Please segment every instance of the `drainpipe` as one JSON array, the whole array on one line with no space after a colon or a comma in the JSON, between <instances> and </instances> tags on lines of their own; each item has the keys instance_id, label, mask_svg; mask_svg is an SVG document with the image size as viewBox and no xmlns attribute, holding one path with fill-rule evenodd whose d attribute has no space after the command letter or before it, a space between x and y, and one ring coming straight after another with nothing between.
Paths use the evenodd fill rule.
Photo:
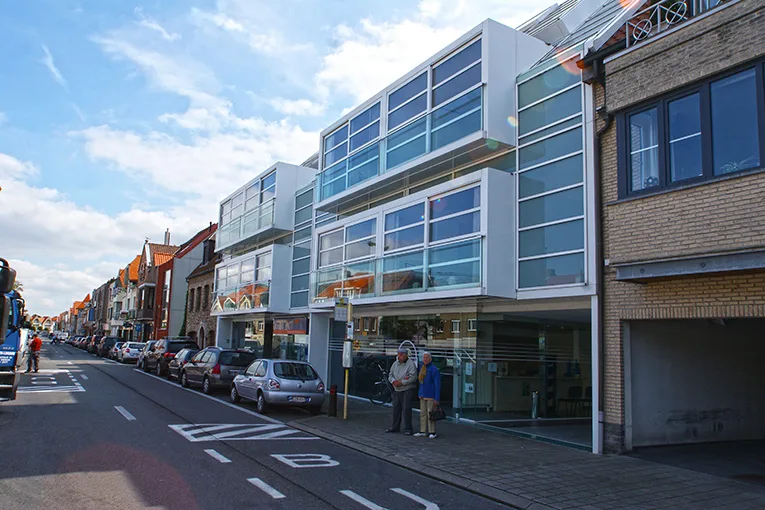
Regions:
<instances>
[{"instance_id":1,"label":"drainpipe","mask_svg":"<svg viewBox=\"0 0 765 510\"><path fill-rule=\"evenodd\" d=\"M595 232L597 252L596 286L598 293L597 327L600 335L599 350L599 373L598 412L599 420L604 414L604 387L605 381L604 370L605 366L604 359L605 350L604 323L604 315L605 311L604 302L604 264L603 227L603 214L601 181L601 137L611 126L613 118L612 114L608 113L605 105L596 109L598 116L606 123L596 131L594 138L594 162L595 206L596 210L595 219ZM602 85L605 98L605 82L604 75L601 71L598 76L598 82ZM604 428L604 423L601 419L601 434Z\"/></svg>"}]
</instances>

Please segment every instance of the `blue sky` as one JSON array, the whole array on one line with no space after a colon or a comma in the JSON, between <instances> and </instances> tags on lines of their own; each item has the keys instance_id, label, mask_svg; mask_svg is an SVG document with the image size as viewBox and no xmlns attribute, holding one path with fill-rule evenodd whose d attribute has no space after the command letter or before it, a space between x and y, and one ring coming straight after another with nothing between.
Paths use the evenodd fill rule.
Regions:
<instances>
[{"instance_id":1,"label":"blue sky","mask_svg":"<svg viewBox=\"0 0 765 510\"><path fill-rule=\"evenodd\" d=\"M0 3L0 141L0 232L3 238L0 256L11 260L24 283L31 312L57 315L114 274L138 253L146 236L159 241L168 227L176 244L215 220L218 200L277 160L300 163L318 149L318 132L348 110L489 16L515 27L549 4L543 0L283 0L187 0L138 2L134 0L30 0Z\"/></svg>"}]
</instances>

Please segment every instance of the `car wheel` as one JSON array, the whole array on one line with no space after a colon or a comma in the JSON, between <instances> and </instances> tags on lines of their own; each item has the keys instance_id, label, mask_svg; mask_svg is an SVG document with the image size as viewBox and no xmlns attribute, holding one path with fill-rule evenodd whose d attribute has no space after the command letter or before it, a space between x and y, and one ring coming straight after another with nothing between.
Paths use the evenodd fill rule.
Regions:
<instances>
[{"instance_id":1,"label":"car wheel","mask_svg":"<svg viewBox=\"0 0 765 510\"><path fill-rule=\"evenodd\" d=\"M267 411L267 404L265 400L264 396L262 392L259 392L258 395L256 403L256 409L258 413L265 414Z\"/></svg>"},{"instance_id":2,"label":"car wheel","mask_svg":"<svg viewBox=\"0 0 765 510\"><path fill-rule=\"evenodd\" d=\"M211 384L208 377L205 376L203 380L203 391L204 393L209 395L212 391Z\"/></svg>"},{"instance_id":3,"label":"car wheel","mask_svg":"<svg viewBox=\"0 0 765 510\"><path fill-rule=\"evenodd\" d=\"M150 368L149 365L146 360L144 360L142 368L143 368L144 372L148 373L150 372Z\"/></svg>"},{"instance_id":4,"label":"car wheel","mask_svg":"<svg viewBox=\"0 0 765 510\"><path fill-rule=\"evenodd\" d=\"M166 376L168 380L172 380L173 379L172 372L170 369L170 367L168 367L167 371Z\"/></svg>"},{"instance_id":5,"label":"car wheel","mask_svg":"<svg viewBox=\"0 0 765 510\"><path fill-rule=\"evenodd\" d=\"M230 398L233 403L238 403L242 400L234 384L233 383L231 387Z\"/></svg>"},{"instance_id":6,"label":"car wheel","mask_svg":"<svg viewBox=\"0 0 765 510\"><path fill-rule=\"evenodd\" d=\"M186 371L182 372L180 380L181 384L184 388L188 388L189 386Z\"/></svg>"},{"instance_id":7,"label":"car wheel","mask_svg":"<svg viewBox=\"0 0 765 510\"><path fill-rule=\"evenodd\" d=\"M160 362L158 360L157 363L155 371L156 375L161 377L162 375L162 367Z\"/></svg>"}]
</instances>

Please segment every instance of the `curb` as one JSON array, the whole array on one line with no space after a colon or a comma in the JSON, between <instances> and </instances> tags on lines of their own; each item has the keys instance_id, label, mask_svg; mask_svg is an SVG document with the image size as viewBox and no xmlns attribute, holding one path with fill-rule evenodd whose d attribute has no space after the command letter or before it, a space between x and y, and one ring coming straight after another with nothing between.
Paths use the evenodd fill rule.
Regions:
<instances>
[{"instance_id":1,"label":"curb","mask_svg":"<svg viewBox=\"0 0 765 510\"><path fill-rule=\"evenodd\" d=\"M500 503L522 510L553 510L553 508L528 499L487 485L479 482L474 482L445 471L414 462L407 458L395 455L391 456L384 455L375 449L359 443L305 424L298 421L292 421L289 426L332 442L390 463L416 473Z\"/></svg>"}]
</instances>

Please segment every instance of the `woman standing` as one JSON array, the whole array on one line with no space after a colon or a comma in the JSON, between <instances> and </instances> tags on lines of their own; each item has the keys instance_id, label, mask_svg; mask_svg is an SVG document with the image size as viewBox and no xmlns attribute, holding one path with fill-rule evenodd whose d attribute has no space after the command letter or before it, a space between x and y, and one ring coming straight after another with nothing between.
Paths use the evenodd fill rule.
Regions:
<instances>
[{"instance_id":1,"label":"woman standing","mask_svg":"<svg viewBox=\"0 0 765 510\"><path fill-rule=\"evenodd\" d=\"M432 362L432 355L428 352L423 353L423 364L420 369L418 377L420 385L418 395L420 399L420 432L414 435L417 437L422 437L426 435L431 439L437 438L436 429L436 422L430 419L430 413L439 405L441 385L440 377L440 372Z\"/></svg>"}]
</instances>

